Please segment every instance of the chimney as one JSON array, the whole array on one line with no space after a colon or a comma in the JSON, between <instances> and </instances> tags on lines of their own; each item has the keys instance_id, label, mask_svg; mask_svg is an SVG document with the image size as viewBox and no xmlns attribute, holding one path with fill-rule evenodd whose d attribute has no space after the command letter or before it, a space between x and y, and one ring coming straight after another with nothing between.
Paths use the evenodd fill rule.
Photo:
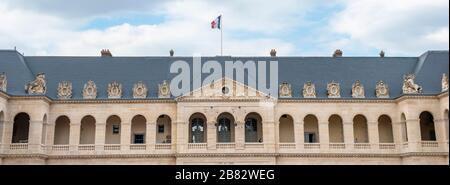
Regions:
<instances>
[{"instance_id":1,"label":"chimney","mask_svg":"<svg viewBox=\"0 0 450 185\"><path fill-rule=\"evenodd\" d=\"M382 58L385 57L385 53L382 49L379 54L381 58L382 56Z\"/></svg>"},{"instance_id":2,"label":"chimney","mask_svg":"<svg viewBox=\"0 0 450 185\"><path fill-rule=\"evenodd\" d=\"M102 49L101 52L101 57L112 57L112 55L110 51L108 50L110 49Z\"/></svg>"},{"instance_id":3,"label":"chimney","mask_svg":"<svg viewBox=\"0 0 450 185\"><path fill-rule=\"evenodd\" d=\"M171 48L170 52L169 52L171 57L175 56L174 55L174 50L172 49Z\"/></svg>"},{"instance_id":4,"label":"chimney","mask_svg":"<svg viewBox=\"0 0 450 185\"><path fill-rule=\"evenodd\" d=\"M340 49L339 49L335 50L335 51L333 55L333 57L342 57L343 53Z\"/></svg>"},{"instance_id":5,"label":"chimney","mask_svg":"<svg viewBox=\"0 0 450 185\"><path fill-rule=\"evenodd\" d=\"M276 57L276 53L277 53L275 49L271 49L270 54L271 57Z\"/></svg>"}]
</instances>

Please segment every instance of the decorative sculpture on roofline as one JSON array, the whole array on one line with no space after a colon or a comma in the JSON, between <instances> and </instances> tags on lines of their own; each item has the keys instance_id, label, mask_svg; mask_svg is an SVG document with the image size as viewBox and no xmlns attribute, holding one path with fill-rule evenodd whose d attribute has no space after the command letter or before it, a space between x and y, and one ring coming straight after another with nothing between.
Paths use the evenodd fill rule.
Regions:
<instances>
[{"instance_id":1,"label":"decorative sculpture on roofline","mask_svg":"<svg viewBox=\"0 0 450 185\"><path fill-rule=\"evenodd\" d=\"M352 86L352 97L355 98L365 98L364 86L363 86L359 80L357 80Z\"/></svg>"},{"instance_id":2,"label":"decorative sculpture on roofline","mask_svg":"<svg viewBox=\"0 0 450 185\"><path fill-rule=\"evenodd\" d=\"M283 82L283 83L279 85L279 96L282 98L288 98L292 97L292 89L290 84L286 82Z\"/></svg>"},{"instance_id":3,"label":"decorative sculpture on roofline","mask_svg":"<svg viewBox=\"0 0 450 185\"><path fill-rule=\"evenodd\" d=\"M423 88L414 82L415 76L414 74L408 74L403 76L404 80L402 89L404 94L408 94L421 93Z\"/></svg>"},{"instance_id":4,"label":"decorative sculpture on roofline","mask_svg":"<svg viewBox=\"0 0 450 185\"><path fill-rule=\"evenodd\" d=\"M389 98L389 88L387 84L386 84L381 80L377 82L376 87L376 94L377 98Z\"/></svg>"},{"instance_id":5,"label":"decorative sculpture on roofline","mask_svg":"<svg viewBox=\"0 0 450 185\"><path fill-rule=\"evenodd\" d=\"M158 97L161 98L170 98L170 87L166 80L164 80L162 84L158 84L159 89L158 93Z\"/></svg>"},{"instance_id":6,"label":"decorative sculpture on roofline","mask_svg":"<svg viewBox=\"0 0 450 185\"><path fill-rule=\"evenodd\" d=\"M25 88L26 93L31 95L34 94L41 94L41 95L46 93L46 86L45 75L44 73L40 73L36 75L36 79L33 81L26 84L24 88Z\"/></svg>"},{"instance_id":7,"label":"decorative sculpture on roofline","mask_svg":"<svg viewBox=\"0 0 450 185\"><path fill-rule=\"evenodd\" d=\"M113 82L108 84L108 98L113 99L118 99L122 97L122 84L118 83L117 81L113 81Z\"/></svg>"},{"instance_id":8,"label":"decorative sculpture on roofline","mask_svg":"<svg viewBox=\"0 0 450 185\"><path fill-rule=\"evenodd\" d=\"M332 82L327 84L328 99L329 98L340 98L340 87L339 83L337 83L333 81Z\"/></svg>"},{"instance_id":9,"label":"decorative sculpture on roofline","mask_svg":"<svg viewBox=\"0 0 450 185\"><path fill-rule=\"evenodd\" d=\"M140 81L135 84L134 83L133 92L133 98L146 98L147 96L147 90L148 92L146 85L141 81Z\"/></svg>"},{"instance_id":10,"label":"decorative sculpture on roofline","mask_svg":"<svg viewBox=\"0 0 450 185\"><path fill-rule=\"evenodd\" d=\"M58 86L57 92L58 98L63 99L70 99L72 96L72 84L71 82L63 81L59 83Z\"/></svg>"},{"instance_id":11,"label":"decorative sculpture on roofline","mask_svg":"<svg viewBox=\"0 0 450 185\"><path fill-rule=\"evenodd\" d=\"M442 78L442 92L447 91L448 91L449 86L448 77L445 73L443 73Z\"/></svg>"},{"instance_id":12,"label":"decorative sculpture on roofline","mask_svg":"<svg viewBox=\"0 0 450 185\"><path fill-rule=\"evenodd\" d=\"M97 88L95 83L91 80L90 80L84 85L83 92L83 98L86 99L95 99L97 95Z\"/></svg>"},{"instance_id":13,"label":"decorative sculpture on roofline","mask_svg":"<svg viewBox=\"0 0 450 185\"><path fill-rule=\"evenodd\" d=\"M308 81L308 82L304 84L303 89L303 97L306 98L316 98L316 96L315 85L310 81Z\"/></svg>"},{"instance_id":14,"label":"decorative sculpture on roofline","mask_svg":"<svg viewBox=\"0 0 450 185\"><path fill-rule=\"evenodd\" d=\"M7 90L7 77L5 73L6 72L2 72L1 74L0 72L0 90L6 92Z\"/></svg>"}]
</instances>

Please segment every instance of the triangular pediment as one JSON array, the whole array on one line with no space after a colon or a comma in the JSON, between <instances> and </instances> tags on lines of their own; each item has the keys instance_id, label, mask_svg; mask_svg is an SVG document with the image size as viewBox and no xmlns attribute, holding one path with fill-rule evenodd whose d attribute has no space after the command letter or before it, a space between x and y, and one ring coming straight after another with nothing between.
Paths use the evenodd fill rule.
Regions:
<instances>
[{"instance_id":1,"label":"triangular pediment","mask_svg":"<svg viewBox=\"0 0 450 185\"><path fill-rule=\"evenodd\" d=\"M240 100L238 99L247 100L263 100L272 99L274 98L252 87L246 85L237 81L224 77L216 80L212 83L203 85L203 86L181 96L175 99L178 100L190 100L201 99L222 100Z\"/></svg>"}]
</instances>

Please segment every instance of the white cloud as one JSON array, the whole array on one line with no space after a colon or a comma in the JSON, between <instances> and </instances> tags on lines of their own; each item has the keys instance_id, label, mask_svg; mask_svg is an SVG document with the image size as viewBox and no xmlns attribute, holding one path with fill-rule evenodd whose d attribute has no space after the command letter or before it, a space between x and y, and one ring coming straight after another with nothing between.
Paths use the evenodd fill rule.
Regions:
<instances>
[{"instance_id":1,"label":"white cloud","mask_svg":"<svg viewBox=\"0 0 450 185\"><path fill-rule=\"evenodd\" d=\"M416 56L427 50L434 49L448 49L448 24L449 0L432 0L428 1L418 0L379 0L375 1L371 0L350 0L343 11L339 12L330 23L331 28L336 32L347 36L349 40L342 47L355 52L362 46L366 48L370 48L383 49L387 50L388 54L401 55L411 54Z\"/></svg>"}]
</instances>

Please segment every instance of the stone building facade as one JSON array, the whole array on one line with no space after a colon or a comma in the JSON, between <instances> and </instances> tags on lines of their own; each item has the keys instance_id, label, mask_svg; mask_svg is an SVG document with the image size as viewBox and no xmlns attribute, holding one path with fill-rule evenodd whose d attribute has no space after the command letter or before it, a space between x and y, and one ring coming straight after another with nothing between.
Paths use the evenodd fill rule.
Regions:
<instances>
[{"instance_id":1,"label":"stone building facade","mask_svg":"<svg viewBox=\"0 0 450 185\"><path fill-rule=\"evenodd\" d=\"M115 57L111 55L99 57L29 57L10 50L0 50L0 164L444 164L449 165L448 90L448 51L430 51L418 57L276 57L207 57L202 60L277 60L279 64L279 95L275 97L268 96L245 83L222 77L210 85L200 87L182 96L174 97L170 95L170 83L169 64L175 60L193 60L186 57ZM240 94L232 89L243 88L245 93Z\"/></svg>"}]
</instances>

